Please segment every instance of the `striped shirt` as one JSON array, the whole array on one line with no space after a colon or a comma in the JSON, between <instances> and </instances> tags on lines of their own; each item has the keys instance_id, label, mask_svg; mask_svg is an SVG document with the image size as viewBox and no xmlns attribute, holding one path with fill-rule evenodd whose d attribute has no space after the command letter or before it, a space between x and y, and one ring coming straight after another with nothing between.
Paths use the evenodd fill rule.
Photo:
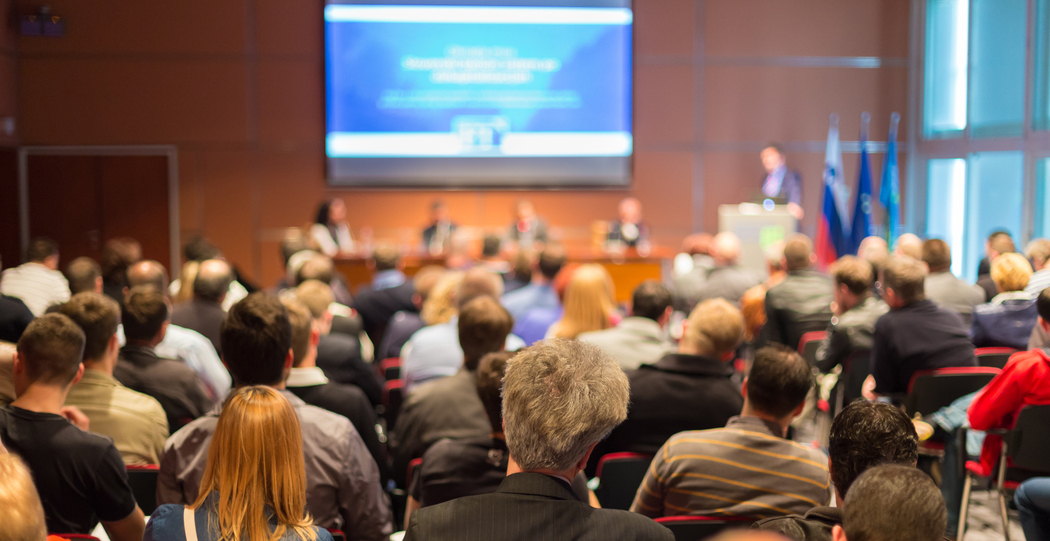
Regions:
<instances>
[{"instance_id":1,"label":"striped shirt","mask_svg":"<svg viewBox=\"0 0 1050 541\"><path fill-rule=\"evenodd\" d=\"M61 272L49 268L40 263L30 262L5 270L0 277L0 293L21 299L36 318L42 316L50 305L66 302L70 297L68 282Z\"/></svg>"},{"instance_id":2,"label":"striped shirt","mask_svg":"<svg viewBox=\"0 0 1050 541\"><path fill-rule=\"evenodd\" d=\"M682 432L669 439L655 456L630 510L653 518L687 514L742 516L758 519L789 514L802 514L816 506L827 505L830 499L830 479L826 455L817 450L787 440L779 436L779 426L754 417L734 417L722 429Z\"/></svg>"},{"instance_id":3,"label":"striped shirt","mask_svg":"<svg viewBox=\"0 0 1050 541\"><path fill-rule=\"evenodd\" d=\"M1025 290L1033 299L1037 298L1040 293L1045 289L1050 286L1050 268L1046 268L1032 274Z\"/></svg>"}]
</instances>

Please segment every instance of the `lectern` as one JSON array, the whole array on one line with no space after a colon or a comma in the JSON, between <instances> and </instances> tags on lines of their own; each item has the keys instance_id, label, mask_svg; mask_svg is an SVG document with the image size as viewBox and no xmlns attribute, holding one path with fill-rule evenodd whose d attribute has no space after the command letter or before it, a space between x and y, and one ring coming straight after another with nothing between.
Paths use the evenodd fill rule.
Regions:
<instances>
[{"instance_id":1,"label":"lectern","mask_svg":"<svg viewBox=\"0 0 1050 541\"><path fill-rule=\"evenodd\" d=\"M762 276L768 275L763 255L766 248L796 232L798 224L796 219L788 210L787 205L766 204L744 203L736 205L720 205L718 211L719 217L718 226L719 232L728 231L739 236L742 251L741 266L752 270Z\"/></svg>"}]
</instances>

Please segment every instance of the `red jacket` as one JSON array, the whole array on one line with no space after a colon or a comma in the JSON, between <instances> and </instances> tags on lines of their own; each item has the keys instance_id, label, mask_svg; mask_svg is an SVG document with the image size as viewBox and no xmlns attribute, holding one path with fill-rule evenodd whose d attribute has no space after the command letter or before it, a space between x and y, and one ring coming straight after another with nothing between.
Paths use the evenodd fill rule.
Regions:
<instances>
[{"instance_id":1,"label":"red jacket","mask_svg":"<svg viewBox=\"0 0 1050 541\"><path fill-rule=\"evenodd\" d=\"M1050 405L1050 357L1042 348L1029 351L1020 352L1011 356L1003 370L987 387L978 394L968 409L968 415L971 427L976 430L986 430L1000 428L1013 428L1017 415L1025 405ZM1001 437L989 435L985 440L981 453L980 462L985 471L991 472L1000 454Z\"/></svg>"}]
</instances>

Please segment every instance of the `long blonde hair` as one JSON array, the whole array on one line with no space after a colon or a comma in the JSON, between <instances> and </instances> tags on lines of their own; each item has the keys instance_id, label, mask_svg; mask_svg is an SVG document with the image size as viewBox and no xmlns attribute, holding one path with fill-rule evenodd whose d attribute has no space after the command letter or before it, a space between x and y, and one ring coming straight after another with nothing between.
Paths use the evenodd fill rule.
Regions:
<instances>
[{"instance_id":1,"label":"long blonde hair","mask_svg":"<svg viewBox=\"0 0 1050 541\"><path fill-rule=\"evenodd\" d=\"M200 264L198 261L188 261L182 266L179 278L179 288L173 297L172 301L176 304L191 300L193 296L193 286Z\"/></svg>"},{"instance_id":2,"label":"long blonde hair","mask_svg":"<svg viewBox=\"0 0 1050 541\"><path fill-rule=\"evenodd\" d=\"M562 319L555 324L554 337L561 338L575 338L581 333L605 329L611 326L611 319L616 310L613 298L614 286L610 274L603 266L596 264L585 264L577 268L573 273L566 288L564 300L564 313Z\"/></svg>"},{"instance_id":3,"label":"long blonde hair","mask_svg":"<svg viewBox=\"0 0 1050 541\"><path fill-rule=\"evenodd\" d=\"M217 519L223 541L278 540L290 529L304 539L315 541L316 536L310 515L306 512L306 479L300 425L291 404L274 389L263 386L250 386L236 390L225 403L209 448L207 465L204 473L198 498L189 508L198 509L213 491L218 491ZM271 533L267 506L278 524Z\"/></svg>"},{"instance_id":4,"label":"long blonde hair","mask_svg":"<svg viewBox=\"0 0 1050 541\"><path fill-rule=\"evenodd\" d=\"M456 293L464 276L464 272L456 271L444 274L432 288L423 304L421 311L421 317L427 325L434 325L447 322L459 313L455 302Z\"/></svg>"}]
</instances>

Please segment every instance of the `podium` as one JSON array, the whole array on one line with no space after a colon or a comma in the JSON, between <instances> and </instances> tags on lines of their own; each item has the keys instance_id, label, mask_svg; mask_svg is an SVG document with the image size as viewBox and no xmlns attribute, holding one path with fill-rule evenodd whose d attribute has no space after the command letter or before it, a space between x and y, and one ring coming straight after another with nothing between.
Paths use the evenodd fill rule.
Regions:
<instances>
[{"instance_id":1,"label":"podium","mask_svg":"<svg viewBox=\"0 0 1050 541\"><path fill-rule=\"evenodd\" d=\"M720 205L718 209L718 228L720 232L728 231L737 235L741 243L742 256L740 262L741 266L752 270L762 276L767 276L764 251L772 244L783 239L797 231L798 224L796 219L788 210L786 205L766 205L751 203L743 203L736 205Z\"/></svg>"}]
</instances>

